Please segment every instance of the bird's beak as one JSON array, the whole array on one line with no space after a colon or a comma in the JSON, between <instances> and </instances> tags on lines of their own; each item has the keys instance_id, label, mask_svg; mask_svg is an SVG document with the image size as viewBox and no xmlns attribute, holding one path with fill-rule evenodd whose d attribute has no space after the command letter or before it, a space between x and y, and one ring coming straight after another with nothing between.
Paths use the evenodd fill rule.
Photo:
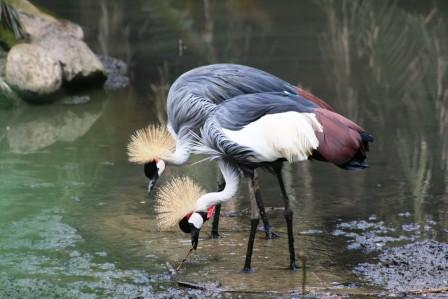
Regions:
<instances>
[{"instance_id":1,"label":"bird's beak","mask_svg":"<svg viewBox=\"0 0 448 299\"><path fill-rule=\"evenodd\" d=\"M148 193L150 193L154 187L157 181L158 177L154 177L148 180Z\"/></svg>"},{"instance_id":2,"label":"bird's beak","mask_svg":"<svg viewBox=\"0 0 448 299\"><path fill-rule=\"evenodd\" d=\"M196 250L198 245L198 241L199 237L200 229L196 228L193 224L190 223L190 227L191 241L193 249Z\"/></svg>"}]
</instances>

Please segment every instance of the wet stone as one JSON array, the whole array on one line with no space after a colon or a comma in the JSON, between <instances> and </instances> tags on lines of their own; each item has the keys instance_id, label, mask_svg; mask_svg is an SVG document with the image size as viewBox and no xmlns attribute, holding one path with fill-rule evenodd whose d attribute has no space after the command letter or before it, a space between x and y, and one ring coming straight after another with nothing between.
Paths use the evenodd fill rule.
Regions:
<instances>
[{"instance_id":1,"label":"wet stone","mask_svg":"<svg viewBox=\"0 0 448 299\"><path fill-rule=\"evenodd\" d=\"M412 241L413 239L409 237L402 236L396 237L383 236L379 236L373 233L369 233L365 235L356 235L354 240L346 247L352 250L357 249L362 250L366 252L370 252L380 250L389 243L403 241Z\"/></svg>"},{"instance_id":2,"label":"wet stone","mask_svg":"<svg viewBox=\"0 0 448 299\"><path fill-rule=\"evenodd\" d=\"M363 231L370 230L374 230L378 232L382 232L393 231L394 229L385 226L383 221L375 222L368 222L374 220L376 220L376 218L370 219L370 217L368 221L364 220L341 223L337 225L337 228L341 229L352 230L358 230Z\"/></svg>"},{"instance_id":3,"label":"wet stone","mask_svg":"<svg viewBox=\"0 0 448 299\"><path fill-rule=\"evenodd\" d=\"M420 225L413 223L409 223L411 224L403 224L401 227L403 231L409 231L407 232L418 231L420 229Z\"/></svg>"},{"instance_id":4,"label":"wet stone","mask_svg":"<svg viewBox=\"0 0 448 299\"><path fill-rule=\"evenodd\" d=\"M70 105L75 105L84 104L90 101L91 100L90 96L72 96L74 97L70 97L63 100L63 104Z\"/></svg>"},{"instance_id":5,"label":"wet stone","mask_svg":"<svg viewBox=\"0 0 448 299\"><path fill-rule=\"evenodd\" d=\"M347 249L352 250L360 250L366 253L368 253L380 251L387 246L396 246L401 244L415 241L423 237L431 237L434 230L435 222L431 220L426 220L424 225L420 225L415 223L405 223L398 227L394 227L386 226L383 221L371 221L377 218L370 217L369 220L357 220L349 222L342 222L337 224L335 229L332 233L333 236L338 237L343 237L348 238L347 243Z\"/></svg>"},{"instance_id":6,"label":"wet stone","mask_svg":"<svg viewBox=\"0 0 448 299\"><path fill-rule=\"evenodd\" d=\"M299 232L299 234L303 235L307 235L311 236L316 235L320 235L324 234L324 231L317 229L307 229L309 230L304 230Z\"/></svg>"},{"instance_id":7,"label":"wet stone","mask_svg":"<svg viewBox=\"0 0 448 299\"><path fill-rule=\"evenodd\" d=\"M107 76L107 80L105 82L103 86L105 90L113 90L117 89L124 88L129 85L129 79L126 72L128 72L126 63L123 61L109 56L102 55L98 56L98 57L102 64L104 65Z\"/></svg>"},{"instance_id":8,"label":"wet stone","mask_svg":"<svg viewBox=\"0 0 448 299\"><path fill-rule=\"evenodd\" d=\"M411 216L410 212L401 212L403 213L399 213L398 216L403 217L410 217Z\"/></svg>"}]
</instances>

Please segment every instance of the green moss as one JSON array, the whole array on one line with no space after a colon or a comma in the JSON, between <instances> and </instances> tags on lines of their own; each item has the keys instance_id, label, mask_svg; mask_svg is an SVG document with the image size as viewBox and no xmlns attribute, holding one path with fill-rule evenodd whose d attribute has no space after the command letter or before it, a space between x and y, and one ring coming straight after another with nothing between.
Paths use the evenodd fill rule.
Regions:
<instances>
[{"instance_id":1,"label":"green moss","mask_svg":"<svg viewBox=\"0 0 448 299\"><path fill-rule=\"evenodd\" d=\"M21 23L19 17L18 13L14 5L10 3L10 0L0 0L0 40L3 47L9 48L17 43L17 39L21 39L26 36Z\"/></svg>"},{"instance_id":2,"label":"green moss","mask_svg":"<svg viewBox=\"0 0 448 299\"><path fill-rule=\"evenodd\" d=\"M8 50L12 47L18 43L18 41L15 36L12 32L6 29L2 26L0 26L0 46L6 50Z\"/></svg>"}]
</instances>

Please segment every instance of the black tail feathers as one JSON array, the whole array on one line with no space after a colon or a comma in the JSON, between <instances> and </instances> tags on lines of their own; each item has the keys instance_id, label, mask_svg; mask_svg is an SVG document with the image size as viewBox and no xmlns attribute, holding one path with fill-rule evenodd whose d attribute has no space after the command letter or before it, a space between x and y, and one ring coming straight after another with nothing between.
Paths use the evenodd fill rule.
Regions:
<instances>
[{"instance_id":1,"label":"black tail feathers","mask_svg":"<svg viewBox=\"0 0 448 299\"><path fill-rule=\"evenodd\" d=\"M361 140L364 142L374 142L374 137L370 134L369 133L364 131L360 133L361 137Z\"/></svg>"},{"instance_id":2,"label":"black tail feathers","mask_svg":"<svg viewBox=\"0 0 448 299\"><path fill-rule=\"evenodd\" d=\"M360 133L361 137L361 145L358 151L352 159L346 163L338 166L343 169L350 170L362 170L368 168L368 165L366 161L366 152L369 151L369 142L373 142L374 141L374 137L368 133L366 132L362 132Z\"/></svg>"},{"instance_id":3,"label":"black tail feathers","mask_svg":"<svg viewBox=\"0 0 448 299\"><path fill-rule=\"evenodd\" d=\"M362 170L368 168L368 165L364 158L364 160L356 160L354 159L342 165L337 165L341 168L347 170Z\"/></svg>"}]
</instances>

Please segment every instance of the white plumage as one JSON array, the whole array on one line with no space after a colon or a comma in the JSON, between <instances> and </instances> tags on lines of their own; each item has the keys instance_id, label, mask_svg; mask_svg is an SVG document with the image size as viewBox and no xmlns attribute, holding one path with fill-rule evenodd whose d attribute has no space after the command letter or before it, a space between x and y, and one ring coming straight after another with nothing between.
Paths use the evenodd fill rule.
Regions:
<instances>
[{"instance_id":1,"label":"white plumage","mask_svg":"<svg viewBox=\"0 0 448 299\"><path fill-rule=\"evenodd\" d=\"M315 131L322 132L322 126L317 120L315 114L311 113L301 113L293 111L282 113L268 114L253 122L247 125L243 129L236 131L222 129L224 133L229 139L242 146L250 147L257 154L251 162L276 161L277 159L284 158L291 162L307 160L313 150L318 148L319 144Z\"/></svg>"},{"instance_id":2,"label":"white plumage","mask_svg":"<svg viewBox=\"0 0 448 299\"><path fill-rule=\"evenodd\" d=\"M211 206L222 203L230 199L237 193L240 179L239 171L232 167L223 161L221 159L218 164L226 184L223 190L219 192L215 192L207 193L198 198L195 211L206 211Z\"/></svg>"}]
</instances>

